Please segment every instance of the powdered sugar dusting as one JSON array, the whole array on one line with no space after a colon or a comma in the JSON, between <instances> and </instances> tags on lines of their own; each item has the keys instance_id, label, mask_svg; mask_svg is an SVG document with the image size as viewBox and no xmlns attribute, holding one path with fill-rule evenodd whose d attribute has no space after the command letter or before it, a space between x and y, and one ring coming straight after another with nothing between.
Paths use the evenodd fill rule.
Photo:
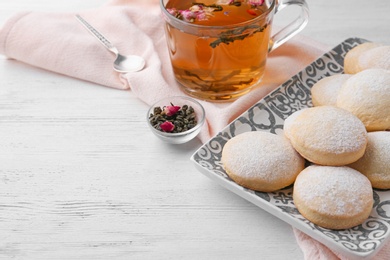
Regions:
<instances>
[{"instance_id":1,"label":"powdered sugar dusting","mask_svg":"<svg viewBox=\"0 0 390 260\"><path fill-rule=\"evenodd\" d=\"M304 111L308 109L309 108L305 108L301 110L296 111L288 117L286 119L284 123L283 129L284 131L285 136L290 139L292 136L291 130L293 129L293 126L292 126L296 120L297 117Z\"/></svg>"},{"instance_id":2,"label":"powdered sugar dusting","mask_svg":"<svg viewBox=\"0 0 390 260\"><path fill-rule=\"evenodd\" d=\"M329 106L322 106L307 109L303 111L291 122L285 125L285 130L291 137L291 133L295 133L293 139L308 149L336 154L340 154L357 151L364 147L367 141L367 132L362 122L355 116L349 112L337 107Z\"/></svg>"},{"instance_id":3,"label":"powdered sugar dusting","mask_svg":"<svg viewBox=\"0 0 390 260\"><path fill-rule=\"evenodd\" d=\"M362 53L358 60L359 65L363 70L371 68L379 68L383 69L390 70L390 46L381 46L366 51Z\"/></svg>"},{"instance_id":4,"label":"powdered sugar dusting","mask_svg":"<svg viewBox=\"0 0 390 260\"><path fill-rule=\"evenodd\" d=\"M331 105L335 106L337 103L337 97L338 93L342 86L344 82L353 75L347 74L336 74L331 76L325 77L320 80L311 88L311 92L313 99L313 104L316 106L323 105ZM317 103L314 104L316 99Z\"/></svg>"},{"instance_id":5,"label":"powdered sugar dusting","mask_svg":"<svg viewBox=\"0 0 390 260\"><path fill-rule=\"evenodd\" d=\"M338 101L338 106L342 107L343 103L349 99L354 100L351 102L355 103L355 106L359 106L360 102L367 104L376 104L378 96L374 94L385 95L389 95L390 89L390 71L382 69L368 69L354 75L345 81L339 93L339 99L343 99Z\"/></svg>"},{"instance_id":6,"label":"powdered sugar dusting","mask_svg":"<svg viewBox=\"0 0 390 260\"><path fill-rule=\"evenodd\" d=\"M337 102L337 106L349 111L358 117L365 125L368 131L384 130L390 126L390 71L381 69L368 69L354 75L345 82L340 90Z\"/></svg>"},{"instance_id":7,"label":"powdered sugar dusting","mask_svg":"<svg viewBox=\"0 0 390 260\"><path fill-rule=\"evenodd\" d=\"M297 169L303 162L303 160L294 149L286 138L274 134L263 132L246 132L235 137L229 140L225 145L222 156L222 160L227 169L231 169L236 174L251 179L260 178L268 180L272 182L282 178L290 178L291 176L297 174L291 169Z\"/></svg>"},{"instance_id":8,"label":"powdered sugar dusting","mask_svg":"<svg viewBox=\"0 0 390 260\"><path fill-rule=\"evenodd\" d=\"M390 131L378 131L368 133L368 142L367 147L365 153L362 158L355 162L349 166L359 171L367 176L372 182L374 187L383 188L387 188L390 180Z\"/></svg>"},{"instance_id":9,"label":"powdered sugar dusting","mask_svg":"<svg viewBox=\"0 0 390 260\"><path fill-rule=\"evenodd\" d=\"M355 96L357 91L360 89L364 90L365 88L369 91L376 92L388 91L390 87L390 71L382 69L368 69L354 75L346 80L344 88L343 86L344 91L349 88L353 88L353 93L349 93ZM364 98L366 99L370 98L366 92Z\"/></svg>"},{"instance_id":10,"label":"powdered sugar dusting","mask_svg":"<svg viewBox=\"0 0 390 260\"><path fill-rule=\"evenodd\" d=\"M367 157L373 157L376 162L380 165L384 165L382 166L388 165L388 168L390 168L390 132L388 131L379 131L377 132L372 132L368 133L368 144L366 154L367 152Z\"/></svg>"},{"instance_id":11,"label":"powdered sugar dusting","mask_svg":"<svg viewBox=\"0 0 390 260\"><path fill-rule=\"evenodd\" d=\"M315 166L310 166L300 173L296 180L294 187L294 194L299 194L299 196L306 206L323 214L334 216L342 216L346 214L353 216L359 214L365 209L372 198L372 188L369 180L363 175L357 171L349 167Z\"/></svg>"}]
</instances>

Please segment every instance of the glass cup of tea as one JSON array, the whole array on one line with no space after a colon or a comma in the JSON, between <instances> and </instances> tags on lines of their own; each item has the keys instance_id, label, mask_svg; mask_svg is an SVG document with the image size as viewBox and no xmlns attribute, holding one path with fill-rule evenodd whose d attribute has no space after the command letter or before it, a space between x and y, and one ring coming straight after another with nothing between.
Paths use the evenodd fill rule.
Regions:
<instances>
[{"instance_id":1,"label":"glass cup of tea","mask_svg":"<svg viewBox=\"0 0 390 260\"><path fill-rule=\"evenodd\" d=\"M211 101L231 101L247 93L260 82L264 74L268 53L274 50L298 33L305 27L308 21L309 13L305 0L159 0L165 24L165 32L172 66L175 77L184 92L199 99ZM293 5L299 6L299 13L293 21L275 34L271 36L271 30L274 14L286 7Z\"/></svg>"}]
</instances>

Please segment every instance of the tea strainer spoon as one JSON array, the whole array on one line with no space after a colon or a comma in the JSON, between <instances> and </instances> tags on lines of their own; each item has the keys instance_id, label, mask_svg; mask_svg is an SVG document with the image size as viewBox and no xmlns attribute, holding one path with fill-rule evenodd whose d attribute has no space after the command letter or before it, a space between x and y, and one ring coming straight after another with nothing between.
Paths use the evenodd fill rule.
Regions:
<instances>
[{"instance_id":1,"label":"tea strainer spoon","mask_svg":"<svg viewBox=\"0 0 390 260\"><path fill-rule=\"evenodd\" d=\"M116 47L105 37L86 21L80 15L76 14L76 17L83 26L103 44L108 50L116 55L116 58L113 65L114 70L120 72L134 72L139 71L143 69L145 65L145 61L142 57L135 55L131 55L125 56L120 54Z\"/></svg>"}]
</instances>

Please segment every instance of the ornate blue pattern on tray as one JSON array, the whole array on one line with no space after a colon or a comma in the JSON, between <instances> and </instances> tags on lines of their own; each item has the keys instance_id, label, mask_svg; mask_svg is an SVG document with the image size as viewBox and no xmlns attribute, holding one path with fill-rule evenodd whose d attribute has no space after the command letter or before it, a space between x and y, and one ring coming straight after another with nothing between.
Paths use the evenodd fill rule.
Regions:
<instances>
[{"instance_id":1,"label":"ornate blue pattern on tray","mask_svg":"<svg viewBox=\"0 0 390 260\"><path fill-rule=\"evenodd\" d=\"M363 224L347 230L331 230L322 228L305 219L298 211L294 205L292 197L292 187L271 193L256 192L239 186L228 177L222 166L221 161L222 148L229 139L241 133L249 131L264 131L278 134L282 133L284 120L295 111L312 106L310 88L321 78L343 72L343 61L346 53L354 47L367 41L359 38L351 38L346 40L321 57L260 101L231 123L226 128L200 148L191 158L197 168L204 174L230 190L316 239L331 248L351 258L369 257L375 254L389 236L390 232L390 191L374 190L374 205L371 215Z\"/></svg>"}]
</instances>

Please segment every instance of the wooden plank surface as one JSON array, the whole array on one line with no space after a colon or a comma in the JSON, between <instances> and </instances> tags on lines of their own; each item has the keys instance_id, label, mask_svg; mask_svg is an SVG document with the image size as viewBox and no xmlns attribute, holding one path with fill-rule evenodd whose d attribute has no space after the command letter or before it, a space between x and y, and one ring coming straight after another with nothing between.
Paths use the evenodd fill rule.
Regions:
<instances>
[{"instance_id":1,"label":"wooden plank surface","mask_svg":"<svg viewBox=\"0 0 390 260\"><path fill-rule=\"evenodd\" d=\"M0 56L0 259L288 259L302 259L303 255L296 243L290 226L255 206L219 186L199 173L188 159L200 145L199 140L178 146L163 144L150 133L145 122L147 106L133 96L131 92L110 89L35 68ZM309 1L311 20L304 34L332 47L347 38L354 36L390 44L388 29L390 8L385 1L320 1ZM71 11L90 8L104 4L104 0L70 0L64 1L34 0L0 0L0 23L5 22L13 13L24 10Z\"/></svg>"}]
</instances>

